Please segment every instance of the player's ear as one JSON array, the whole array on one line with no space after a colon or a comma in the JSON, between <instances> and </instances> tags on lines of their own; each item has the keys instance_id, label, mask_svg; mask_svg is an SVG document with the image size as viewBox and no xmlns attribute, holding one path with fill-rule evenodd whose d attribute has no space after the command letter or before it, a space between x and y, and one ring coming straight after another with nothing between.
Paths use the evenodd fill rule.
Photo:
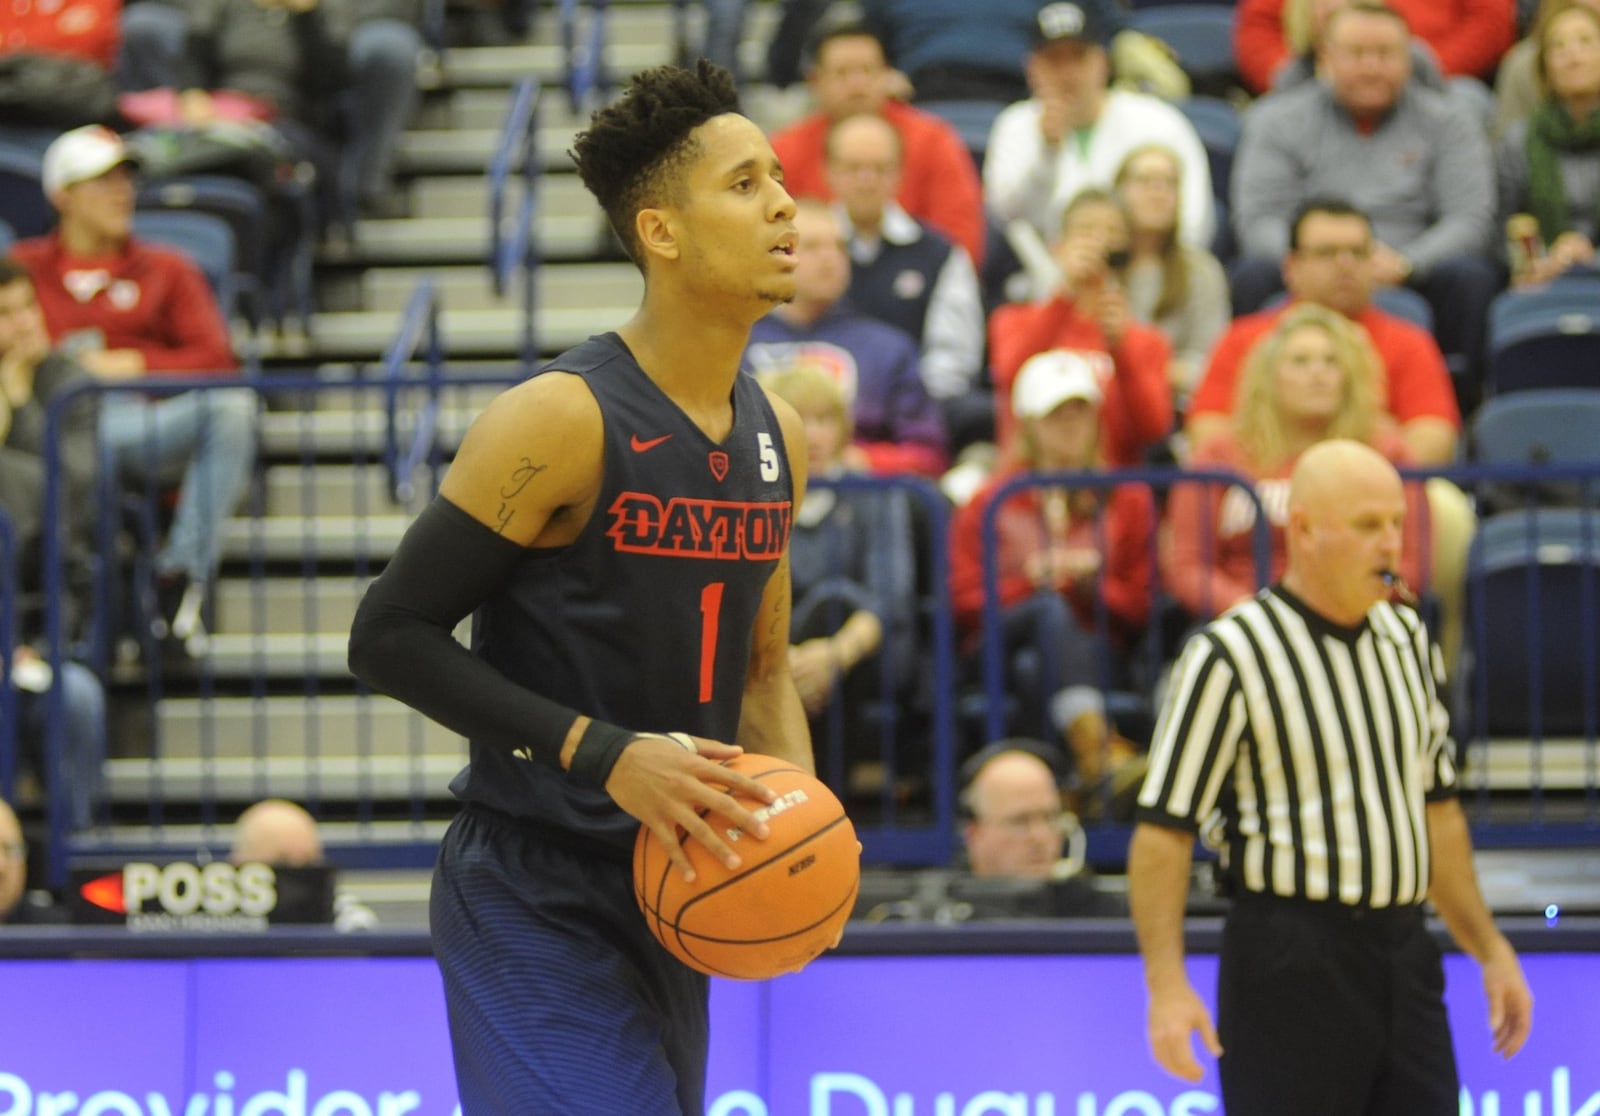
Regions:
<instances>
[{"instance_id":1,"label":"player's ear","mask_svg":"<svg viewBox=\"0 0 1600 1116\"><path fill-rule=\"evenodd\" d=\"M635 226L638 240L644 252L663 259L675 259L679 257L682 248L671 211L659 208L643 208L635 216Z\"/></svg>"}]
</instances>

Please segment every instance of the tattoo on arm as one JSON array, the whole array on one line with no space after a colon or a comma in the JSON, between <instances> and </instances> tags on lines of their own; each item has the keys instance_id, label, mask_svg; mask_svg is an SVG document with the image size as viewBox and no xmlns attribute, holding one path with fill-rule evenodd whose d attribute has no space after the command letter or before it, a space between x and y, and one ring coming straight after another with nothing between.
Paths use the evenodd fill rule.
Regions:
<instances>
[{"instance_id":1,"label":"tattoo on arm","mask_svg":"<svg viewBox=\"0 0 1600 1116\"><path fill-rule=\"evenodd\" d=\"M534 464L525 456L512 471L507 481L499 491L501 502L496 515L495 530L500 534L504 534L514 516L514 508L511 502L522 493L535 477L544 471L548 466Z\"/></svg>"},{"instance_id":2,"label":"tattoo on arm","mask_svg":"<svg viewBox=\"0 0 1600 1116\"><path fill-rule=\"evenodd\" d=\"M787 646L788 631L779 629L782 617L780 609L774 609L767 629L765 655L776 655L782 647ZM785 554L773 576L784 579L785 584L790 577L789 557Z\"/></svg>"}]
</instances>

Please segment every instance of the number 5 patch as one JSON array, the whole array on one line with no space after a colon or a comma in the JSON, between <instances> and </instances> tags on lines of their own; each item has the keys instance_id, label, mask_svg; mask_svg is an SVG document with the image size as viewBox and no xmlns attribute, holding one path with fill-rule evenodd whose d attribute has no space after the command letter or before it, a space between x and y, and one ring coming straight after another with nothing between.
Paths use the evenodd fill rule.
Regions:
<instances>
[{"instance_id":1,"label":"number 5 patch","mask_svg":"<svg viewBox=\"0 0 1600 1116\"><path fill-rule=\"evenodd\" d=\"M763 481L769 482L776 481L780 474L778 455L770 434L763 432L757 435L759 452L760 476Z\"/></svg>"}]
</instances>

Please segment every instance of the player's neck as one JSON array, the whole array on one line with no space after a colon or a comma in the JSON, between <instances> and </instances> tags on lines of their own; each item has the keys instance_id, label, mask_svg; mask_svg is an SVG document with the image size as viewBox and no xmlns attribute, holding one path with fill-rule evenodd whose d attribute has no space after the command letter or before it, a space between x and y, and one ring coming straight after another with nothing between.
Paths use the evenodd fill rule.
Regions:
<instances>
[{"instance_id":1,"label":"player's neck","mask_svg":"<svg viewBox=\"0 0 1600 1116\"><path fill-rule=\"evenodd\" d=\"M722 319L702 313L670 313L647 302L634 317L617 331L645 373L687 410L698 404L725 406L749 339L750 323L738 320Z\"/></svg>"}]
</instances>

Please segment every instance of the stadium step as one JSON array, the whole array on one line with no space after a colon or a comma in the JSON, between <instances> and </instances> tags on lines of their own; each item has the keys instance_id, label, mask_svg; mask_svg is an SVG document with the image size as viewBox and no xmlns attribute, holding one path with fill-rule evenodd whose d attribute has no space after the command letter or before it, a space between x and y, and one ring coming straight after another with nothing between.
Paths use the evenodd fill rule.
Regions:
<instances>
[{"instance_id":1,"label":"stadium step","mask_svg":"<svg viewBox=\"0 0 1600 1116\"><path fill-rule=\"evenodd\" d=\"M405 306L418 280L425 275L433 281L445 306L472 309L520 305L522 276L513 276L512 285L503 297L495 294L491 277L483 267L453 267L430 269L395 268L371 269L363 277L363 303L369 311L398 311ZM603 264L574 264L542 269L536 277L536 306L562 310L636 307L644 286L639 272L631 263Z\"/></svg>"},{"instance_id":2,"label":"stadium step","mask_svg":"<svg viewBox=\"0 0 1600 1116\"><path fill-rule=\"evenodd\" d=\"M346 695L250 697L221 697L212 699L176 698L162 702L158 723L161 756L168 761L246 760L258 757L306 763L310 756L351 761L364 757L395 759L440 756L456 762L465 754L461 738L389 697Z\"/></svg>"},{"instance_id":3,"label":"stadium step","mask_svg":"<svg viewBox=\"0 0 1600 1116\"><path fill-rule=\"evenodd\" d=\"M325 360L374 360L393 339L397 322L395 311L361 311L319 314L315 334L307 339L267 337L261 346L266 359ZM478 309L445 307L440 314L440 327L446 351L454 356L497 357L519 353L523 344L523 318L521 309L508 307ZM622 322L637 308L632 302L625 307L599 307L537 308L535 316L535 353L551 354L575 345L602 328Z\"/></svg>"},{"instance_id":4,"label":"stadium step","mask_svg":"<svg viewBox=\"0 0 1600 1116\"><path fill-rule=\"evenodd\" d=\"M348 632L354 613L371 578L325 576L309 578L270 577L257 581L224 577L219 583L215 595L215 630L220 633L252 633L267 637L290 636L298 638L309 632Z\"/></svg>"}]
</instances>

